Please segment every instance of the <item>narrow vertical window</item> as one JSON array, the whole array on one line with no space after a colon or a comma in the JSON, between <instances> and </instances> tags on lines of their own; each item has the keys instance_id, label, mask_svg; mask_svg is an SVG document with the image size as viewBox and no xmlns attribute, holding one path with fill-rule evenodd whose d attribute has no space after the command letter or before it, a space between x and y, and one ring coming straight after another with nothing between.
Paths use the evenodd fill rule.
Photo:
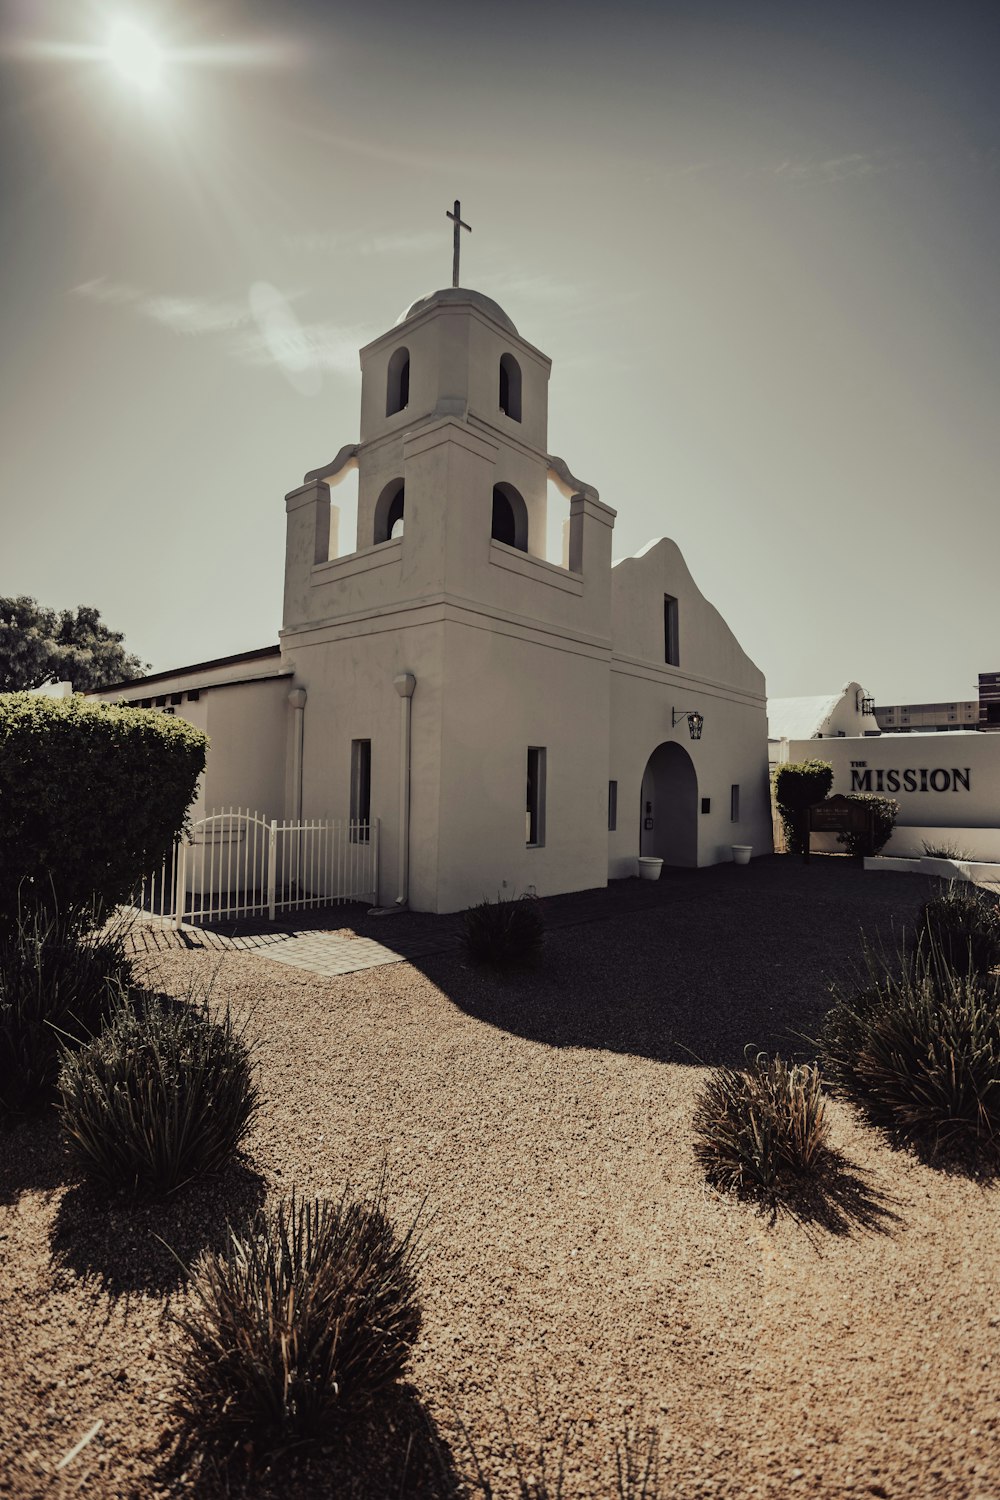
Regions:
<instances>
[{"instance_id":1,"label":"narrow vertical window","mask_svg":"<svg viewBox=\"0 0 1000 1500\"><path fill-rule=\"evenodd\" d=\"M675 666L679 665L678 622L678 602L676 598L664 594L664 658L666 663Z\"/></svg>"},{"instance_id":2,"label":"narrow vertical window","mask_svg":"<svg viewBox=\"0 0 1000 1500\"><path fill-rule=\"evenodd\" d=\"M351 842L367 843L369 839L371 804L371 740L352 740L351 751L351 795L350 800Z\"/></svg>"},{"instance_id":3,"label":"narrow vertical window","mask_svg":"<svg viewBox=\"0 0 1000 1500\"><path fill-rule=\"evenodd\" d=\"M521 422L521 371L517 361L508 352L501 357L499 371L499 404L501 412L517 422Z\"/></svg>"},{"instance_id":4,"label":"narrow vertical window","mask_svg":"<svg viewBox=\"0 0 1000 1500\"><path fill-rule=\"evenodd\" d=\"M616 831L617 825L617 807L618 785L617 781L609 781L608 802L608 831Z\"/></svg>"},{"instance_id":5,"label":"narrow vertical window","mask_svg":"<svg viewBox=\"0 0 1000 1500\"><path fill-rule=\"evenodd\" d=\"M731 787L731 822L737 822L740 820L740 786L734 783Z\"/></svg>"},{"instance_id":6,"label":"narrow vertical window","mask_svg":"<svg viewBox=\"0 0 1000 1500\"><path fill-rule=\"evenodd\" d=\"M389 361L387 373L386 415L390 416L405 409L409 401L410 360L408 350L404 347L394 351Z\"/></svg>"},{"instance_id":7,"label":"narrow vertical window","mask_svg":"<svg viewBox=\"0 0 1000 1500\"><path fill-rule=\"evenodd\" d=\"M526 841L527 847L542 847L545 841L545 787L546 751L544 747L529 747L527 753Z\"/></svg>"}]
</instances>

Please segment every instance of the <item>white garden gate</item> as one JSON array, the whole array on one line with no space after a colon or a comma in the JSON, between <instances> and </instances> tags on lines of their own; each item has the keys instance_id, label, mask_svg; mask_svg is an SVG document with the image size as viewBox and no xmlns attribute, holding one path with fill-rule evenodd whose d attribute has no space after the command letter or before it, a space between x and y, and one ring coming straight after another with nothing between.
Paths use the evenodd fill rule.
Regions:
<instances>
[{"instance_id":1,"label":"white garden gate","mask_svg":"<svg viewBox=\"0 0 1000 1500\"><path fill-rule=\"evenodd\" d=\"M145 879L139 902L141 909L178 927L185 921L209 923L256 916L274 920L278 912L357 901L375 902L378 888L379 821L315 820L292 823L269 820L252 811L229 808L195 821L186 837L179 839L161 867Z\"/></svg>"}]
</instances>

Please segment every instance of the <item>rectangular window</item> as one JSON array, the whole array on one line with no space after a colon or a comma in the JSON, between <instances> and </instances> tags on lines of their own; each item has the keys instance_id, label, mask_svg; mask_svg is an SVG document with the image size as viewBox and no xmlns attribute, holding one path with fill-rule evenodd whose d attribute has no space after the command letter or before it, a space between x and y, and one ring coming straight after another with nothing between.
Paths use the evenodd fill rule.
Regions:
<instances>
[{"instance_id":1,"label":"rectangular window","mask_svg":"<svg viewBox=\"0 0 1000 1500\"><path fill-rule=\"evenodd\" d=\"M371 740L353 740L351 746L351 775L350 820L355 825L351 830L351 842L368 843L371 808Z\"/></svg>"},{"instance_id":2,"label":"rectangular window","mask_svg":"<svg viewBox=\"0 0 1000 1500\"><path fill-rule=\"evenodd\" d=\"M608 831L616 831L617 825L617 803L618 785L617 781L609 781L608 802Z\"/></svg>"},{"instance_id":3,"label":"rectangular window","mask_svg":"<svg viewBox=\"0 0 1000 1500\"><path fill-rule=\"evenodd\" d=\"M545 837L545 793L546 751L544 747L529 747L527 753L526 843L527 847L544 847Z\"/></svg>"},{"instance_id":4,"label":"rectangular window","mask_svg":"<svg viewBox=\"0 0 1000 1500\"><path fill-rule=\"evenodd\" d=\"M731 822L738 822L740 818L740 786L734 783L731 787Z\"/></svg>"},{"instance_id":5,"label":"rectangular window","mask_svg":"<svg viewBox=\"0 0 1000 1500\"><path fill-rule=\"evenodd\" d=\"M675 666L679 665L678 621L678 602L676 598L664 594L664 655L666 663Z\"/></svg>"}]
</instances>

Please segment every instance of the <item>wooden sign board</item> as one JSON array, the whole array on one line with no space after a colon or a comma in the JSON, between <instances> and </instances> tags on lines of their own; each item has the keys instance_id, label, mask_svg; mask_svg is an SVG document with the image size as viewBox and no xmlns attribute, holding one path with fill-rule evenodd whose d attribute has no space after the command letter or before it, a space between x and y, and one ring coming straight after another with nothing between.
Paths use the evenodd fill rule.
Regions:
<instances>
[{"instance_id":1,"label":"wooden sign board","mask_svg":"<svg viewBox=\"0 0 1000 1500\"><path fill-rule=\"evenodd\" d=\"M812 806L808 812L808 824L806 846L803 857L808 861L810 837L813 832L832 833L855 833L863 835L870 832L872 821L872 809L863 802L852 801L843 795L836 795Z\"/></svg>"}]
</instances>

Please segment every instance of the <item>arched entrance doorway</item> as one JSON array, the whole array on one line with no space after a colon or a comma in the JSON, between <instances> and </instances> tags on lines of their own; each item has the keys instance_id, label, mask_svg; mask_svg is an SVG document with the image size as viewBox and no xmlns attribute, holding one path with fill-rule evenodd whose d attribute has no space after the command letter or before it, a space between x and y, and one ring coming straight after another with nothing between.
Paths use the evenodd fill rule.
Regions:
<instances>
[{"instance_id":1,"label":"arched entrance doorway","mask_svg":"<svg viewBox=\"0 0 1000 1500\"><path fill-rule=\"evenodd\" d=\"M667 865L693 867L697 866L697 813L698 793L696 772L689 753L675 742L663 742L654 750L647 763L642 781L640 816L640 855L661 857Z\"/></svg>"}]
</instances>

